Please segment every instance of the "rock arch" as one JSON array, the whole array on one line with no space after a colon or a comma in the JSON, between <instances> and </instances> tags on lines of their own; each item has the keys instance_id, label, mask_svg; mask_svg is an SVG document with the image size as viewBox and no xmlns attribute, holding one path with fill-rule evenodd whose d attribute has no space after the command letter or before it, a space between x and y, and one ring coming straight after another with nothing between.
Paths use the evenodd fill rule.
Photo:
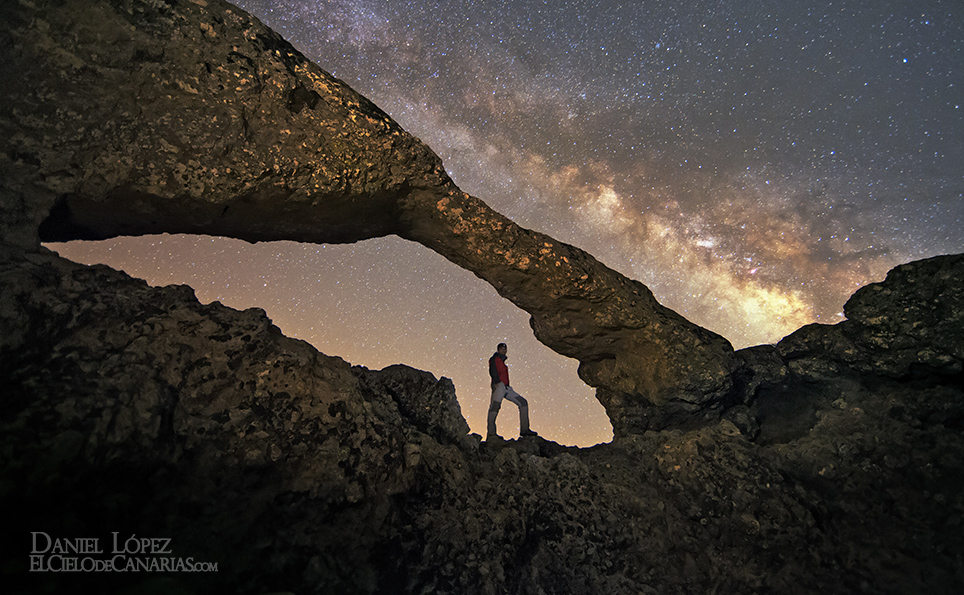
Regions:
<instances>
[{"instance_id":1,"label":"rock arch","mask_svg":"<svg viewBox=\"0 0 964 595\"><path fill-rule=\"evenodd\" d=\"M252 242L277 240L338 244L391 234L424 244L493 285L501 295L529 313L535 337L555 351L580 360L579 376L596 390L619 436L682 421L721 403L732 391L737 360L728 341L660 305L645 286L610 269L582 250L521 227L454 186L438 157L369 101L318 67L252 16L220 0L179 4L72 1L5 4L0 13L7 25L0 34L0 44L19 49L0 69L3 79L21 81L2 90L0 189L6 197L0 213L0 231L9 242L29 247L44 242L169 232L228 236Z\"/></svg>"}]
</instances>

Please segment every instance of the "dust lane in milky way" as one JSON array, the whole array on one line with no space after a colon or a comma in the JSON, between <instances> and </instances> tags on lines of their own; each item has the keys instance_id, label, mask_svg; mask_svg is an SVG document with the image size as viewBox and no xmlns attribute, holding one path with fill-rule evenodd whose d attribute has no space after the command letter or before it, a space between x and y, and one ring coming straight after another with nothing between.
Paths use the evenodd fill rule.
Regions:
<instances>
[{"instance_id":1,"label":"dust lane in milky way","mask_svg":"<svg viewBox=\"0 0 964 595\"><path fill-rule=\"evenodd\" d=\"M455 183L519 223L585 249L610 266L647 284L663 304L729 339L737 347L776 341L807 322L837 323L848 295L902 261L964 250L964 4L942 1L777 3L773 2L523 2L343 0L315 1L246 0L237 3L276 30L314 61L365 95L440 154ZM477 278L421 247L390 237L347 246L309 246L286 243L251 245L224 239L166 236L54 246L66 256L85 262L105 262L155 283L189 283L204 302L216 299L235 307L262 306L285 333L309 341L326 353L374 368L401 362L454 379L463 411L474 431L483 432L488 395L486 361L499 341L509 342L513 385L531 401L533 426L549 439L584 446L612 438L605 412L575 374L576 364L535 342L524 315ZM504 435L517 431L511 411L499 417Z\"/></svg>"}]
</instances>

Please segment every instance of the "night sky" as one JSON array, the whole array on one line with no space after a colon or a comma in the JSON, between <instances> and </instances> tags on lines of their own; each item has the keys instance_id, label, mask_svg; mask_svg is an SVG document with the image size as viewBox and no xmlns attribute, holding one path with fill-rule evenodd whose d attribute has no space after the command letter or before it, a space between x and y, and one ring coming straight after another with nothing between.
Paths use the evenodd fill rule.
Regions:
<instances>
[{"instance_id":1,"label":"night sky","mask_svg":"<svg viewBox=\"0 0 964 595\"><path fill-rule=\"evenodd\" d=\"M457 185L522 225L584 249L609 266L648 285L663 304L729 339L736 348L776 341L807 322L839 323L844 302L861 285L880 280L896 264L940 254L964 252L964 3L958 0L791 2L782 1L528 1L246 0L238 2L314 61L370 99L439 154ZM236 308L261 307L286 334L310 342L323 352L374 369L401 362L454 380L463 413L474 431L483 433L489 392L486 362L500 340L508 343L512 385L530 400L532 426L546 439L587 446L613 437L605 412L576 374L577 362L555 354L533 339L526 314L498 296L491 287L427 249L393 237L340 246L244 242L206 237L156 236L50 246L80 263L104 262L157 285L189 283L203 303L215 300ZM513 405L504 404L499 433L511 439L519 430Z\"/></svg>"}]
</instances>

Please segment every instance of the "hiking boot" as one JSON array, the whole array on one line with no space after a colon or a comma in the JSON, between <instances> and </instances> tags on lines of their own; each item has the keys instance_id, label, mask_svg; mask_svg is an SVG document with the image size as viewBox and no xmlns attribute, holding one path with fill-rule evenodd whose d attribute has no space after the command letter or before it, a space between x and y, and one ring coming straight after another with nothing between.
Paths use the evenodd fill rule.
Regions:
<instances>
[{"instance_id":1,"label":"hiking boot","mask_svg":"<svg viewBox=\"0 0 964 595\"><path fill-rule=\"evenodd\" d=\"M525 430L520 432L520 436L524 437L533 436L531 437L538 436L536 432L530 429Z\"/></svg>"}]
</instances>

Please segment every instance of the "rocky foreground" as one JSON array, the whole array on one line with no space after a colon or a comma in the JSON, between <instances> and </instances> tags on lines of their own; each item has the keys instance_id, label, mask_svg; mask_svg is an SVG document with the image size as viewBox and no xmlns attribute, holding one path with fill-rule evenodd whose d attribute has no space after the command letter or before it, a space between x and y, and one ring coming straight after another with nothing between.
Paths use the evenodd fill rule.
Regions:
<instances>
[{"instance_id":1,"label":"rocky foreground","mask_svg":"<svg viewBox=\"0 0 964 595\"><path fill-rule=\"evenodd\" d=\"M366 100L311 63L250 16L218 0L159 2L151 0L37 1L0 4L0 76L19 83L0 90L0 504L6 513L0 555L4 592L236 593L959 593L964 576L964 254L906 264L852 296L841 325L808 325L776 344L734 352L725 341L657 304L645 287L602 266L588 254L517 226L453 186L434 155ZM579 374L594 386L614 425L615 441L589 449L568 448L539 438L485 444L469 433L451 382L399 364L378 372L354 366L281 334L263 312L200 304L188 286L155 288L106 267L73 264L44 249L39 241L163 232L217 233L250 240L349 241L391 233L424 243L493 284L503 295L532 314L535 335L561 353L586 353Z\"/></svg>"},{"instance_id":2,"label":"rocky foreground","mask_svg":"<svg viewBox=\"0 0 964 595\"><path fill-rule=\"evenodd\" d=\"M802 329L776 345L745 350L743 376L755 399L705 427L647 432L588 449L568 448L537 438L488 444L469 434L450 381L400 365L374 372L319 353L305 343L282 336L261 311L200 304L187 286L154 288L108 268L76 265L49 253L5 248L0 276L3 398L0 437L2 509L9 511L2 566L20 592L64 592L90 582L101 588L157 588L165 592L426 593L954 593L964 582L964 420L960 343L964 305L964 256L941 257L898 267L884 283L863 288L847 306L869 317ZM107 553L73 557L111 560L109 544L135 537L169 538L168 554L217 565L217 572L30 573L36 532L55 538L98 538ZM170 558L165 553L132 555L136 559Z\"/></svg>"}]
</instances>

